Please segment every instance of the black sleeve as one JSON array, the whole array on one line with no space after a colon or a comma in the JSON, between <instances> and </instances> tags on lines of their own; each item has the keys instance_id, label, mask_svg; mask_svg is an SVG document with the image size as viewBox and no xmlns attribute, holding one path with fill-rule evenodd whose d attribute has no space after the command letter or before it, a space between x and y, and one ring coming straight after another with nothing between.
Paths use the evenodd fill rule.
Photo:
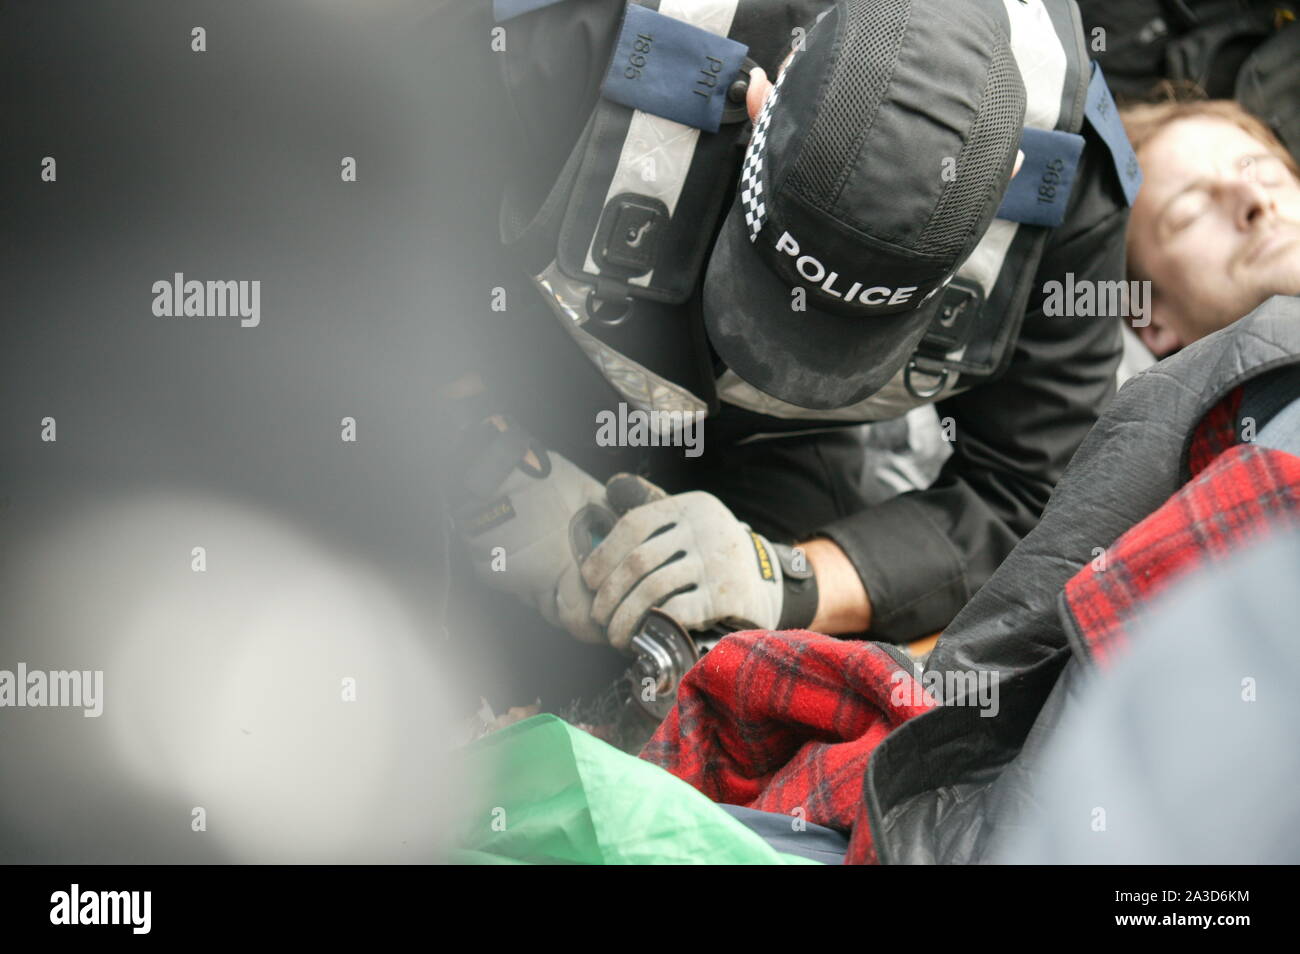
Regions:
<instances>
[{"instance_id":1,"label":"black sleeve","mask_svg":"<svg viewBox=\"0 0 1300 954\"><path fill-rule=\"evenodd\" d=\"M1057 480L1115 389L1115 374L1121 352L1120 327L1115 317L1046 317L1042 310L1044 284L1073 272L1075 281L1116 281L1124 279L1124 236L1128 212L1106 149L1090 130L1066 220L1052 235L1041 259L1014 354L1003 377L937 404L940 418L951 417L955 425L953 454L930 489L908 493L824 527L821 532L843 548L861 576L873 607L872 636L896 641L916 638L943 629L1038 520Z\"/></svg>"}]
</instances>

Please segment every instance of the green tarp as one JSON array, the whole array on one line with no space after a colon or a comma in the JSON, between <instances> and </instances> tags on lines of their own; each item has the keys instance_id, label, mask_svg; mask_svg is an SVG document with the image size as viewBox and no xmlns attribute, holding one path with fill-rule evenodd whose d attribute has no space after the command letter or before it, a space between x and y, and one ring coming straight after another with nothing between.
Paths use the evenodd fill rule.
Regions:
<instances>
[{"instance_id":1,"label":"green tarp","mask_svg":"<svg viewBox=\"0 0 1300 954\"><path fill-rule=\"evenodd\" d=\"M813 864L818 863L774 850L766 842L689 785L656 766L620 751L552 715L539 715L473 742L465 751L467 773L479 783L452 860L466 863L689 864Z\"/></svg>"}]
</instances>

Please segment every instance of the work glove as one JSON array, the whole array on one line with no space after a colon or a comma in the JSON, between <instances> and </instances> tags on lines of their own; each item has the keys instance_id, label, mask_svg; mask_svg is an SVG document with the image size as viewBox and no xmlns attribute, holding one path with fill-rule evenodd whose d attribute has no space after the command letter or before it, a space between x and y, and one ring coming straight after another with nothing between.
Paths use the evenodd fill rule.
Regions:
<instances>
[{"instance_id":1,"label":"work glove","mask_svg":"<svg viewBox=\"0 0 1300 954\"><path fill-rule=\"evenodd\" d=\"M545 450L508 419L495 416L482 424L463 452L472 460L465 473L455 522L478 576L494 588L511 594L538 611L551 624L564 629L582 642L604 643L604 631L591 620L592 594L581 577L580 563L615 522L602 485L559 454Z\"/></svg>"},{"instance_id":2,"label":"work glove","mask_svg":"<svg viewBox=\"0 0 1300 954\"><path fill-rule=\"evenodd\" d=\"M784 595L782 567L773 545L739 521L717 497L699 490L670 496L643 478L625 474L613 476L606 486L608 502L620 516L608 535L582 564L582 576L596 595L591 609L595 622L605 626L610 644L625 650L646 610L658 607L687 629L699 630L725 620L750 628L775 629L781 619Z\"/></svg>"}]
</instances>

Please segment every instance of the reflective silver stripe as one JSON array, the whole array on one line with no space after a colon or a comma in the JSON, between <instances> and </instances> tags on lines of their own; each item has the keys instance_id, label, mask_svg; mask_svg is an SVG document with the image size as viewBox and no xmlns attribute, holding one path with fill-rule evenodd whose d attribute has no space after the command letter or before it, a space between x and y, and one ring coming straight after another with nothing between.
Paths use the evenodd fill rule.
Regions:
<instances>
[{"instance_id":1,"label":"reflective silver stripe","mask_svg":"<svg viewBox=\"0 0 1300 954\"><path fill-rule=\"evenodd\" d=\"M868 422L893 419L903 415L913 408L948 396L946 391L936 398L925 400L917 398L905 388L901 371L879 391L860 402L843 408L828 410L811 410L793 405L766 394L743 380L729 368L717 379L716 386L720 400L759 413L785 420L806 420L852 422Z\"/></svg>"},{"instance_id":2,"label":"reflective silver stripe","mask_svg":"<svg viewBox=\"0 0 1300 954\"><path fill-rule=\"evenodd\" d=\"M634 110L620 154L617 168L609 186L602 208L616 195L629 192L656 198L664 203L671 216L674 212L692 162L700 130L638 110ZM662 0L658 12L722 36L729 34L739 0ZM600 271L593 258L594 237L587 251L584 270L593 276ZM627 279L628 284L648 286L654 271L643 276Z\"/></svg>"},{"instance_id":3,"label":"reflective silver stripe","mask_svg":"<svg viewBox=\"0 0 1300 954\"><path fill-rule=\"evenodd\" d=\"M604 343L581 327L588 319L585 300L593 285L565 277L553 262L533 280L562 325L603 376L630 405L645 411L677 411L704 415L708 405L686 389L653 372ZM696 150L700 130L635 109L602 208L617 194L629 192L660 199L673 215ZM739 0L661 0L659 12L725 37L729 33ZM593 258L594 236L586 254L585 271L594 276L600 271ZM631 284L648 286L654 274L628 279Z\"/></svg>"},{"instance_id":4,"label":"reflective silver stripe","mask_svg":"<svg viewBox=\"0 0 1300 954\"><path fill-rule=\"evenodd\" d=\"M644 411L677 411L704 415L707 411L706 404L687 390L663 378L609 347L582 327L588 319L585 304L590 285L566 278L553 261L542 273L534 277L534 282L562 325L603 376L631 406Z\"/></svg>"},{"instance_id":5,"label":"reflective silver stripe","mask_svg":"<svg viewBox=\"0 0 1300 954\"><path fill-rule=\"evenodd\" d=\"M1011 28L1011 45L1026 91L1025 126L1048 130L1055 129L1059 118L1059 111L1069 60L1042 0L1003 0ZM983 287L986 297L990 296L1002 270L1008 250L1019 228L1020 224L996 218L967 261L958 271L958 275L977 282Z\"/></svg>"}]
</instances>

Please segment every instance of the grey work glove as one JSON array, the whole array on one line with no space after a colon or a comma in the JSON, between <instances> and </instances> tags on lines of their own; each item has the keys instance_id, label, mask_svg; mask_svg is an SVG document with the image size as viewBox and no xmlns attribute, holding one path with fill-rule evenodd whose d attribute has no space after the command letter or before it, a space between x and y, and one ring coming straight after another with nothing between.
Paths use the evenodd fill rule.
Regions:
<instances>
[{"instance_id":1,"label":"grey work glove","mask_svg":"<svg viewBox=\"0 0 1300 954\"><path fill-rule=\"evenodd\" d=\"M456 522L478 576L494 588L510 593L539 611L548 622L565 630L583 642L604 643L604 631L591 620L592 592L585 586L578 565L614 521L602 485L559 454L546 451L508 422L500 421L497 426L507 428L480 450L477 465L471 467L466 483L473 488L470 502L459 509Z\"/></svg>"},{"instance_id":2,"label":"grey work glove","mask_svg":"<svg viewBox=\"0 0 1300 954\"><path fill-rule=\"evenodd\" d=\"M659 607L687 629L702 629L724 620L775 630L781 617L784 594L781 567L774 546L738 520L718 498L701 490L670 496L646 480L630 475L615 475L606 486L609 503L622 514L607 537L582 564L582 576L595 594L592 610L593 620L606 627L609 643L620 649L626 649L643 614L651 608Z\"/></svg>"}]
</instances>

